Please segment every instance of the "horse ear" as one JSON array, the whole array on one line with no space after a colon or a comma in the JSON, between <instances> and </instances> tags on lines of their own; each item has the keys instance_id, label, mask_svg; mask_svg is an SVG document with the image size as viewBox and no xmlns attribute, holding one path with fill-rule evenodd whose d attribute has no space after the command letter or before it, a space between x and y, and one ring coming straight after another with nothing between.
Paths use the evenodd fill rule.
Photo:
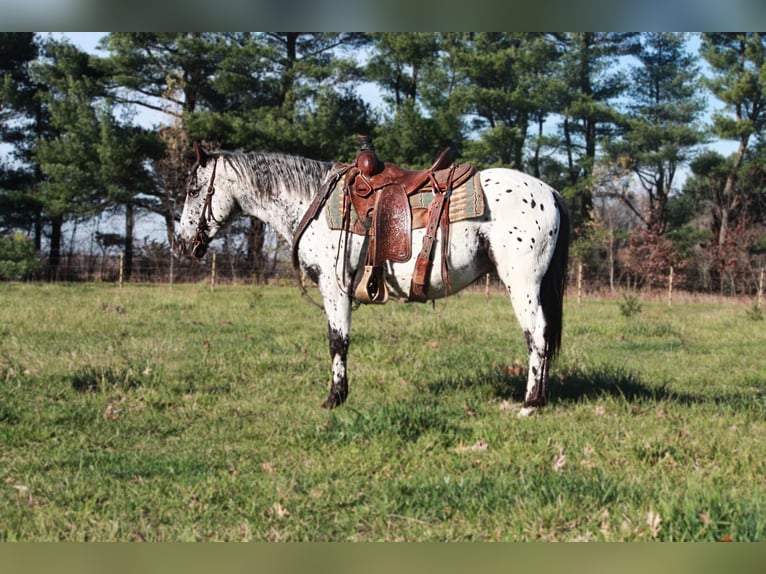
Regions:
<instances>
[{"instance_id":1,"label":"horse ear","mask_svg":"<svg viewBox=\"0 0 766 574\"><path fill-rule=\"evenodd\" d=\"M196 162L202 167L204 167L206 163L209 156L205 149L197 142L195 141L193 145L194 150L196 158Z\"/></svg>"}]
</instances>

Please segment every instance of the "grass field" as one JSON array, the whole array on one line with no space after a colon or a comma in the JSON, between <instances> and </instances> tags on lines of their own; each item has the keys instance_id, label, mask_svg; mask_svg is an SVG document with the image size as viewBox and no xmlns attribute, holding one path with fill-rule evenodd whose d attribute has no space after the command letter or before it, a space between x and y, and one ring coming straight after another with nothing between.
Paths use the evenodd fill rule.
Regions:
<instances>
[{"instance_id":1,"label":"grass field","mask_svg":"<svg viewBox=\"0 0 766 574\"><path fill-rule=\"evenodd\" d=\"M617 301L566 301L563 351L552 372L552 403L529 419L516 417L525 382L525 345L506 297L469 293L430 305L389 304L379 308L363 307L354 313L349 365L351 395L345 407L328 412L318 407L326 395L329 366L324 315L290 288L180 286L44 285L0 284L0 540L133 541L228 540L296 541L469 540L709 540L766 541L766 321L748 318L748 305L736 302L667 304L643 302L641 312L626 318Z\"/></svg>"}]
</instances>

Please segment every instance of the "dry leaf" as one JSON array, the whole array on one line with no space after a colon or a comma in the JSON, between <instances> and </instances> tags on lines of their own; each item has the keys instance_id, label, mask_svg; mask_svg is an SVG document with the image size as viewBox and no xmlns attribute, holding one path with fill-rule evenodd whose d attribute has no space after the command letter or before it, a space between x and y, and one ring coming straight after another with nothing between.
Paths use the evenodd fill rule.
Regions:
<instances>
[{"instance_id":1,"label":"dry leaf","mask_svg":"<svg viewBox=\"0 0 766 574\"><path fill-rule=\"evenodd\" d=\"M656 539L660 533L661 529L662 520L660 515L655 513L651 509L647 516L647 524L649 528L652 538Z\"/></svg>"},{"instance_id":2,"label":"dry leaf","mask_svg":"<svg viewBox=\"0 0 766 574\"><path fill-rule=\"evenodd\" d=\"M277 501L272 507L273 512L280 518L288 517L291 513L278 502Z\"/></svg>"},{"instance_id":3,"label":"dry leaf","mask_svg":"<svg viewBox=\"0 0 766 574\"><path fill-rule=\"evenodd\" d=\"M552 465L552 470L555 472L560 472L565 467L566 463L566 458L563 452L563 448L559 448L559 452Z\"/></svg>"},{"instance_id":4,"label":"dry leaf","mask_svg":"<svg viewBox=\"0 0 766 574\"><path fill-rule=\"evenodd\" d=\"M610 514L608 510L609 509L605 509L603 513L601 514L600 519L600 526L599 530L606 539L609 535L610 519Z\"/></svg>"},{"instance_id":5,"label":"dry leaf","mask_svg":"<svg viewBox=\"0 0 766 574\"><path fill-rule=\"evenodd\" d=\"M461 444L455 449L459 452L482 452L486 450L490 446L487 442L480 438L477 442L470 446L465 445Z\"/></svg>"}]
</instances>

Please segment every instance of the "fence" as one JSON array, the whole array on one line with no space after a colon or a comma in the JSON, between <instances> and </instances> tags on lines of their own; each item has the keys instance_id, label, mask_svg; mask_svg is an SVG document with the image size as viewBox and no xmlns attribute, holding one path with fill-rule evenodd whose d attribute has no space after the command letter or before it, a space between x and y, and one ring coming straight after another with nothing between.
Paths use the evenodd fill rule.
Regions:
<instances>
[{"instance_id":1,"label":"fence","mask_svg":"<svg viewBox=\"0 0 766 574\"><path fill-rule=\"evenodd\" d=\"M108 282L122 284L126 282L169 284L209 281L212 287L218 284L240 284L293 283L296 278L295 272L286 257L274 258L267 270L260 269L239 252L211 250L204 260L198 261L192 259L175 257L166 246L155 246L140 249L128 267L124 252L114 254L70 253L61 258L55 278L56 281L79 282ZM627 290L632 291L630 279L619 281L616 286L588 270L581 260L576 258L570 261L568 283L568 296L575 298L578 303L585 297L605 297L614 296ZM645 295L651 293L652 298L663 298L670 307L679 292L685 298L688 293L678 288L675 269L671 266L667 272L664 289L644 290ZM731 293L749 298L755 296L756 306L761 309L764 289L764 267L759 267L747 286ZM495 274L489 274L476 281L472 288L483 290L488 298L491 294L505 293L505 289ZM696 291L697 295L720 296L721 293Z\"/></svg>"}]
</instances>

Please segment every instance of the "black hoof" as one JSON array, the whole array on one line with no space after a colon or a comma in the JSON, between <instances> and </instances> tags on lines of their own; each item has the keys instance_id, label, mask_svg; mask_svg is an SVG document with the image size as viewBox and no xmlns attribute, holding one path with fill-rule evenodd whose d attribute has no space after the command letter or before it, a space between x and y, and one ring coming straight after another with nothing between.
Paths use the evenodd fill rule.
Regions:
<instances>
[{"instance_id":1,"label":"black hoof","mask_svg":"<svg viewBox=\"0 0 766 574\"><path fill-rule=\"evenodd\" d=\"M525 408L537 408L545 406L547 403L547 399L543 395L538 397L533 397L530 399L524 401L523 406Z\"/></svg>"},{"instance_id":2,"label":"black hoof","mask_svg":"<svg viewBox=\"0 0 766 574\"><path fill-rule=\"evenodd\" d=\"M345 402L347 395L343 395L335 392L331 392L326 400L322 403L321 407L327 409L332 409L341 406Z\"/></svg>"}]
</instances>

